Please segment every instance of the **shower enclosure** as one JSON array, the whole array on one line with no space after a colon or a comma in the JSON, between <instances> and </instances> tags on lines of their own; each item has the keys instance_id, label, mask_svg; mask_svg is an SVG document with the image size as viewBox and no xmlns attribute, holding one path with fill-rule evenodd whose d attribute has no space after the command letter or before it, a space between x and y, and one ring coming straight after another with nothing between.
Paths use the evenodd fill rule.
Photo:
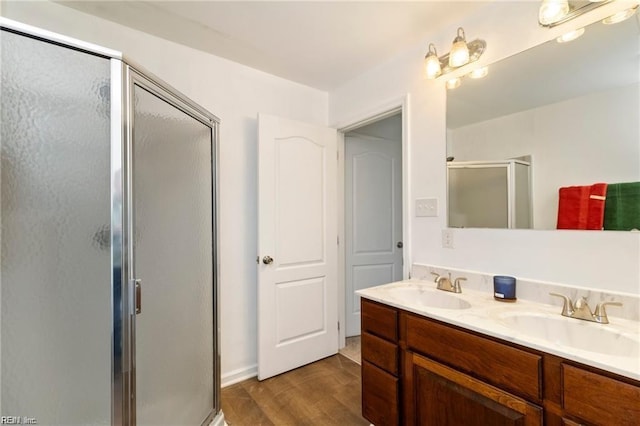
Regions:
<instances>
[{"instance_id":1,"label":"shower enclosure","mask_svg":"<svg viewBox=\"0 0 640 426\"><path fill-rule=\"evenodd\" d=\"M18 422L51 425L198 425L223 423L219 400L220 383L217 303L216 210L217 118L158 79L132 65L117 52L0 18L0 129L0 247L1 253L0 297L0 415Z\"/></svg>"},{"instance_id":2,"label":"shower enclosure","mask_svg":"<svg viewBox=\"0 0 640 426\"><path fill-rule=\"evenodd\" d=\"M473 161L447 162L448 212L448 226L454 228L505 228L532 229L531 172L531 166L529 162L519 160L510 159L494 161Z\"/></svg>"}]
</instances>

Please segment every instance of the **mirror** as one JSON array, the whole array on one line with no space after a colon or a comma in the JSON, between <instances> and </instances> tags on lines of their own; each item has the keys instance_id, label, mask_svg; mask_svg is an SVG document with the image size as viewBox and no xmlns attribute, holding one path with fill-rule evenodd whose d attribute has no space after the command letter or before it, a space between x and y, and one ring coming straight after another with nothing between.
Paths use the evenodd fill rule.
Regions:
<instances>
[{"instance_id":1,"label":"mirror","mask_svg":"<svg viewBox=\"0 0 640 426\"><path fill-rule=\"evenodd\" d=\"M557 229L559 191L561 187L590 185L600 182L609 183L640 182L640 20L637 16L615 25L605 25L600 22L589 25L582 37L567 43L559 43L553 40L488 66L489 74L481 79L464 78L460 87L447 92L447 153L450 227L475 227ZM473 216L489 208L493 209L488 215L504 217L497 223L489 223Z\"/></svg>"}]
</instances>

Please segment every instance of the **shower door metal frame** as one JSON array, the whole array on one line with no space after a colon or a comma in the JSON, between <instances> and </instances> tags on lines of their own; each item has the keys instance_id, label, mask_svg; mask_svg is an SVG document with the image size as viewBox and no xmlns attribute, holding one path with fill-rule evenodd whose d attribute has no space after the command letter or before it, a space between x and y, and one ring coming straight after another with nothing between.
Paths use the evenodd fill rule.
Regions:
<instances>
[{"instance_id":1,"label":"shower door metal frame","mask_svg":"<svg viewBox=\"0 0 640 426\"><path fill-rule=\"evenodd\" d=\"M158 78L127 61L121 64L123 105L126 110L122 113L124 147L123 178L123 201L126 213L123 219L123 278L127 291L122 293L124 299L122 306L127 308L123 323L123 366L127 366L123 373L122 398L113 401L122 401L121 409L123 424L134 426L136 422L136 364L135 338L136 334L135 289L136 277L134 267L134 235L133 152L133 140L135 127L134 118L134 89L136 85L147 91L210 128L211 134L212 224L212 302L213 310L212 327L214 333L213 340L213 393L212 410L203 421L201 425L208 425L221 410L220 403L220 373L219 312L217 308L219 298L218 275L217 221L218 215L218 146L217 139L220 120L204 109Z\"/></svg>"}]
</instances>

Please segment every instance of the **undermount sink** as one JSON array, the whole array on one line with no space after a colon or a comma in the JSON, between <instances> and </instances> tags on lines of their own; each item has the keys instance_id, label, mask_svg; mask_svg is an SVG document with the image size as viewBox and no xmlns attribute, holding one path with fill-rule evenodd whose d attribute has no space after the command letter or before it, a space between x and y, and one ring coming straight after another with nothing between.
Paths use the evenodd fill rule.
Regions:
<instances>
[{"instance_id":1,"label":"undermount sink","mask_svg":"<svg viewBox=\"0 0 640 426\"><path fill-rule=\"evenodd\" d=\"M562 317L553 317L546 314L509 312L499 315L500 322L507 327L527 336L546 340L566 347L613 356L639 357L640 353L640 340L624 335L610 325L605 325L579 320Z\"/></svg>"},{"instance_id":2,"label":"undermount sink","mask_svg":"<svg viewBox=\"0 0 640 426\"><path fill-rule=\"evenodd\" d=\"M416 304L425 307L443 309L467 309L471 307L470 303L453 294L446 293L440 290L427 290L417 287L399 287L389 289L389 295L401 302L408 304Z\"/></svg>"}]
</instances>

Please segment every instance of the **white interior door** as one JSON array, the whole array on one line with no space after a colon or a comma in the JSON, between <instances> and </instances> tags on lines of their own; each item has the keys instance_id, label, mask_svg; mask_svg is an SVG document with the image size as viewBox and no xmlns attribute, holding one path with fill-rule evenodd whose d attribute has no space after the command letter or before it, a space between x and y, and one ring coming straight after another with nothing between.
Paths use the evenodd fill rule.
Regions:
<instances>
[{"instance_id":1,"label":"white interior door","mask_svg":"<svg viewBox=\"0 0 640 426\"><path fill-rule=\"evenodd\" d=\"M259 161L258 206L259 220L258 243L258 378L262 380L336 353L338 348L337 281L337 216L336 211L337 134L334 129L315 126L267 115L259 114Z\"/></svg>"},{"instance_id":2,"label":"white interior door","mask_svg":"<svg viewBox=\"0 0 640 426\"><path fill-rule=\"evenodd\" d=\"M346 336L360 335L360 297L356 295L355 291L373 286L402 280L402 149L401 142L369 137L349 135L345 137L345 198L346 256L345 260L346 276Z\"/></svg>"}]
</instances>

